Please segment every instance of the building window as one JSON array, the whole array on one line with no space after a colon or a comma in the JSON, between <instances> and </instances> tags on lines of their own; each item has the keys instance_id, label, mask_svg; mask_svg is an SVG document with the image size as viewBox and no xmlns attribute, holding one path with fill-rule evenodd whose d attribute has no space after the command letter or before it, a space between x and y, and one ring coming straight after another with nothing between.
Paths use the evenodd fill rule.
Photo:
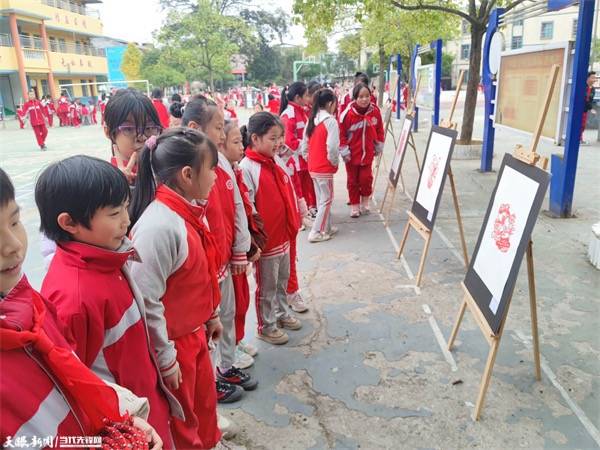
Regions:
<instances>
[{"instance_id":1,"label":"building window","mask_svg":"<svg viewBox=\"0 0 600 450\"><path fill-rule=\"evenodd\" d=\"M82 95L83 97L87 97L89 94L88 89L87 80L81 79L80 82L81 83Z\"/></svg>"},{"instance_id":2,"label":"building window","mask_svg":"<svg viewBox=\"0 0 600 450\"><path fill-rule=\"evenodd\" d=\"M469 34L469 22L465 20L462 20L461 26L461 30L463 35Z\"/></svg>"},{"instance_id":3,"label":"building window","mask_svg":"<svg viewBox=\"0 0 600 450\"><path fill-rule=\"evenodd\" d=\"M48 86L48 82L46 79L42 79L41 81L42 89L42 95L46 95L51 93L50 92Z\"/></svg>"},{"instance_id":4,"label":"building window","mask_svg":"<svg viewBox=\"0 0 600 450\"><path fill-rule=\"evenodd\" d=\"M67 49L66 42L64 38L59 38L59 44L60 52L65 53L66 53Z\"/></svg>"},{"instance_id":5,"label":"building window","mask_svg":"<svg viewBox=\"0 0 600 450\"><path fill-rule=\"evenodd\" d=\"M541 29L540 38L544 40L548 40L553 38L553 27L554 23L552 22L542 22L541 25Z\"/></svg>"},{"instance_id":6,"label":"building window","mask_svg":"<svg viewBox=\"0 0 600 450\"><path fill-rule=\"evenodd\" d=\"M511 40L511 49L517 49L522 48L523 44L523 37L521 36L513 36Z\"/></svg>"},{"instance_id":7,"label":"building window","mask_svg":"<svg viewBox=\"0 0 600 450\"><path fill-rule=\"evenodd\" d=\"M468 59L469 59L470 51L470 44L462 44L461 47L461 59L465 60Z\"/></svg>"},{"instance_id":8,"label":"building window","mask_svg":"<svg viewBox=\"0 0 600 450\"><path fill-rule=\"evenodd\" d=\"M571 35L572 39L575 39L576 37L578 25L578 19L573 19L572 26L572 31Z\"/></svg>"},{"instance_id":9,"label":"building window","mask_svg":"<svg viewBox=\"0 0 600 450\"><path fill-rule=\"evenodd\" d=\"M49 41L50 51L54 52L58 52L58 47L56 38L51 36L50 38L49 36Z\"/></svg>"},{"instance_id":10,"label":"building window","mask_svg":"<svg viewBox=\"0 0 600 450\"><path fill-rule=\"evenodd\" d=\"M61 93L63 92L61 91L67 91L68 97L72 98L74 97L73 86L63 86L66 84L72 84L72 80L64 79L63 80L59 80L59 85Z\"/></svg>"}]
</instances>

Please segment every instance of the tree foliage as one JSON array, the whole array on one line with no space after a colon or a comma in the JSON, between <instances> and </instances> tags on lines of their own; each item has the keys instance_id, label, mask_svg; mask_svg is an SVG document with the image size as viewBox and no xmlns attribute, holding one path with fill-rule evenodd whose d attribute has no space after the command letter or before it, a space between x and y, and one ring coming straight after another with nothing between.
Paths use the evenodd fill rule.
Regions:
<instances>
[{"instance_id":1,"label":"tree foliage","mask_svg":"<svg viewBox=\"0 0 600 450\"><path fill-rule=\"evenodd\" d=\"M123 55L121 66L121 70L125 76L126 80L138 80L141 78L141 74L140 69L143 55L140 49L133 43L129 43Z\"/></svg>"}]
</instances>

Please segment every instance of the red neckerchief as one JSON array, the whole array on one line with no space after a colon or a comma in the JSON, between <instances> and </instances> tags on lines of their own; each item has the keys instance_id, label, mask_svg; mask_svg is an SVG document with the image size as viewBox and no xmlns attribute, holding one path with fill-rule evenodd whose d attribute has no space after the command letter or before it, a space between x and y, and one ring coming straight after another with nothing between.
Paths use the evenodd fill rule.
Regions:
<instances>
[{"instance_id":1,"label":"red neckerchief","mask_svg":"<svg viewBox=\"0 0 600 450\"><path fill-rule=\"evenodd\" d=\"M29 287L32 296L33 324L30 330L19 331L6 328L0 328L0 350L7 351L21 348L31 345L40 355L49 368L52 375L56 377L62 388L66 390L89 419L94 433L98 433L105 427L105 420L121 422L125 419L120 415L117 395L114 390L107 385L79 360L70 349L56 346L47 335L43 328L46 311L46 307L39 293Z\"/></svg>"},{"instance_id":2,"label":"red neckerchief","mask_svg":"<svg viewBox=\"0 0 600 450\"><path fill-rule=\"evenodd\" d=\"M158 187L156 193L156 199L164 204L180 216L196 230L200 237L207 257L208 263L209 273L213 290L213 307L216 308L220 301L220 293L217 275L219 258L216 244L212 234L202 220L202 216L204 212L204 208L199 206L195 206L164 184Z\"/></svg>"},{"instance_id":3,"label":"red neckerchief","mask_svg":"<svg viewBox=\"0 0 600 450\"><path fill-rule=\"evenodd\" d=\"M293 206L293 198L291 198L289 189L285 181L287 179L288 184L292 182L289 177L282 168L278 166L274 159L260 154L249 147L245 150L245 156L254 161L259 163L272 172L278 188L284 200L287 221L287 229L289 238L294 239L298 230L298 215Z\"/></svg>"}]
</instances>

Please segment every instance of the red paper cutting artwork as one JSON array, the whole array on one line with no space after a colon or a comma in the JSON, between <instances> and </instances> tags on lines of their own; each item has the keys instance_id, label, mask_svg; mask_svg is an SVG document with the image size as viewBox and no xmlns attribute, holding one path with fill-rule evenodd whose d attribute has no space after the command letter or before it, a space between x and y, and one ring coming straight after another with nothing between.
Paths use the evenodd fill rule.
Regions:
<instances>
[{"instance_id":1,"label":"red paper cutting artwork","mask_svg":"<svg viewBox=\"0 0 600 450\"><path fill-rule=\"evenodd\" d=\"M511 213L510 204L506 203L500 205L497 216L494 223L494 227L491 236L494 240L497 247L501 252L506 253L509 249L511 244L510 239L515 230L516 214Z\"/></svg>"},{"instance_id":2,"label":"red paper cutting artwork","mask_svg":"<svg viewBox=\"0 0 600 450\"><path fill-rule=\"evenodd\" d=\"M431 161L428 166L429 176L428 174L427 185L428 189L431 189L438 172L440 160L440 158L438 155L434 155Z\"/></svg>"}]
</instances>

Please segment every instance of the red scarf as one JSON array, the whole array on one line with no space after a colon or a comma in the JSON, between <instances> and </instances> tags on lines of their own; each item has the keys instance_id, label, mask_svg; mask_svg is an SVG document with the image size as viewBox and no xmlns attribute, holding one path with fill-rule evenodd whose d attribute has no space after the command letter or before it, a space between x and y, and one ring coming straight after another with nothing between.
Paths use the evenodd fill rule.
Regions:
<instances>
[{"instance_id":1,"label":"red scarf","mask_svg":"<svg viewBox=\"0 0 600 450\"><path fill-rule=\"evenodd\" d=\"M290 178L282 168L275 162L274 158L265 156L248 147L245 152L245 156L254 161L260 163L262 167L268 169L273 175L280 193L284 201L287 221L287 229L290 240L295 238L298 232L299 224L299 216L297 210L294 206L295 200L289 188Z\"/></svg>"},{"instance_id":2,"label":"red scarf","mask_svg":"<svg viewBox=\"0 0 600 450\"><path fill-rule=\"evenodd\" d=\"M121 422L125 419L120 415L117 395L114 390L107 385L79 360L70 349L59 347L54 344L44 331L43 326L46 311L46 307L39 293L31 289L33 312L33 325L30 331L18 331L0 327L0 347L2 351L6 351L25 347L31 345L41 356L53 375L58 379L62 388L66 390L89 419L94 433L98 434L105 426L105 420Z\"/></svg>"},{"instance_id":3,"label":"red scarf","mask_svg":"<svg viewBox=\"0 0 600 450\"><path fill-rule=\"evenodd\" d=\"M209 270L213 289L213 307L216 309L220 302L220 292L217 274L219 257L214 237L207 227L203 222L201 218L204 212L204 208L192 204L174 191L163 184L158 187L156 193L156 199L164 204L180 216L196 230L200 237L207 257Z\"/></svg>"}]
</instances>

